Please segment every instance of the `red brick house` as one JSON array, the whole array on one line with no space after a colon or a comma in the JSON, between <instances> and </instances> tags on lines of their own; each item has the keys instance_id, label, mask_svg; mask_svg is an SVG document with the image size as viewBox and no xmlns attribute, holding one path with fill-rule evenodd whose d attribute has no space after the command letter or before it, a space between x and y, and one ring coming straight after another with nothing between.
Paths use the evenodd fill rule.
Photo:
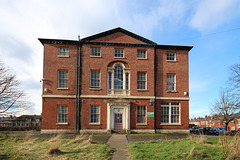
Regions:
<instances>
[{"instance_id":1,"label":"red brick house","mask_svg":"<svg viewBox=\"0 0 240 160\"><path fill-rule=\"evenodd\" d=\"M223 117L222 115L218 116L219 115L209 116L205 115L205 118L200 117L192 119L191 118L189 124L193 124L197 126L204 127L226 127L226 123L225 125ZM240 113L236 113L235 117L236 117L235 119L231 121L228 125L228 128L227 129L231 131L238 131L240 127Z\"/></svg>"},{"instance_id":2,"label":"red brick house","mask_svg":"<svg viewBox=\"0 0 240 160\"><path fill-rule=\"evenodd\" d=\"M159 45L147 39L121 28L120 27L78 40L46 39L38 38L44 47L42 106L42 133L74 132L103 133L110 133L115 130L123 130L127 132L148 132L152 133L163 132L178 132L187 133L189 122L189 77L188 52L193 48L191 46Z\"/></svg>"}]
</instances>

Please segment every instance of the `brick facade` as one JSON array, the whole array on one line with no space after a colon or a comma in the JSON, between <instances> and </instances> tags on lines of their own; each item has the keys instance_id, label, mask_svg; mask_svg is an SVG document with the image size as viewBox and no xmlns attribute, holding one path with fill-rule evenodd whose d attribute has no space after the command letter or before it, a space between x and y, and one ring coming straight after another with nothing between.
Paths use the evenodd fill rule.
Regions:
<instances>
[{"instance_id":1,"label":"brick facade","mask_svg":"<svg viewBox=\"0 0 240 160\"><path fill-rule=\"evenodd\" d=\"M189 86L188 53L193 46L181 46L159 45L149 40L121 28L115 29L100 33L77 41L71 40L39 39L44 47L43 82L42 99L43 103L42 110L42 133L51 133L60 131L79 132L107 132L113 130L117 124L115 122L117 114L122 116L120 124L122 130L138 132L153 132L172 131L187 132L189 121ZM67 88L58 88L59 79L58 70L65 70L68 72L67 81ZM91 85L91 70L98 71L100 75L100 85L94 88ZM175 89L167 92L167 74L172 74L175 76L174 85ZM169 109L166 109L165 117L166 121L161 120L161 104L169 104ZM124 57L114 57L114 49L123 49ZM63 56L59 56L59 48L68 48L69 55ZM98 48L100 51L100 56L91 56L91 48ZM117 72L114 67L118 65L123 66L119 77L115 77ZM138 50L145 51L146 57L142 58L137 57ZM138 80L137 76L141 71L145 76L142 83ZM167 53L174 53L175 60L167 60ZM144 89L138 89L138 82L145 85ZM122 86L121 90L114 88L119 82ZM79 76L79 90L77 87L77 73ZM91 111L91 106L97 106L98 109ZM177 105L177 107L170 107L170 105ZM121 82L118 80L123 75ZM67 111L61 108L67 107ZM78 59L79 54L80 60Z\"/></svg>"}]
</instances>

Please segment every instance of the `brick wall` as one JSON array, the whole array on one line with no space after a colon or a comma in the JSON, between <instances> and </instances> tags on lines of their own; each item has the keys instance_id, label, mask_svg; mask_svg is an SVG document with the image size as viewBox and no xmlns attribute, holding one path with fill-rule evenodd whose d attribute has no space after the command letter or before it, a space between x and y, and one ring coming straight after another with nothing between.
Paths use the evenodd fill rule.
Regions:
<instances>
[{"instance_id":1,"label":"brick wall","mask_svg":"<svg viewBox=\"0 0 240 160\"><path fill-rule=\"evenodd\" d=\"M76 114L75 109L75 99L70 99L44 98L42 102L43 107L42 108L42 129L74 129L75 127ZM58 104L63 105L68 105L68 121L67 119L68 125L58 125L57 122L57 106Z\"/></svg>"}]
</instances>

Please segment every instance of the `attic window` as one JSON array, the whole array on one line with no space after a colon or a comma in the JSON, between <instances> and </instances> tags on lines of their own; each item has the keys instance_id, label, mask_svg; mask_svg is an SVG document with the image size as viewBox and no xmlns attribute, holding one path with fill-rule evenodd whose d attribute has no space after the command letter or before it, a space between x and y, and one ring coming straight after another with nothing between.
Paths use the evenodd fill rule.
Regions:
<instances>
[{"instance_id":1,"label":"attic window","mask_svg":"<svg viewBox=\"0 0 240 160\"><path fill-rule=\"evenodd\" d=\"M114 53L114 57L117 58L124 58L124 49L116 49L115 47Z\"/></svg>"},{"instance_id":2,"label":"attic window","mask_svg":"<svg viewBox=\"0 0 240 160\"><path fill-rule=\"evenodd\" d=\"M69 48L59 48L58 56L61 57L68 57L69 55Z\"/></svg>"},{"instance_id":3,"label":"attic window","mask_svg":"<svg viewBox=\"0 0 240 160\"><path fill-rule=\"evenodd\" d=\"M94 57L100 57L101 55L101 48L91 48L91 56Z\"/></svg>"}]
</instances>

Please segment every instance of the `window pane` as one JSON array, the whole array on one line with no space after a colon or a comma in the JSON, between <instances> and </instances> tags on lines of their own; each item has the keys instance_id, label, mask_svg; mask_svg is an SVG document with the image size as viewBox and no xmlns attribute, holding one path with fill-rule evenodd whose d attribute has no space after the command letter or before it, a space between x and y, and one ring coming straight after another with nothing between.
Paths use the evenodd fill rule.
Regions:
<instances>
[{"instance_id":1,"label":"window pane","mask_svg":"<svg viewBox=\"0 0 240 160\"><path fill-rule=\"evenodd\" d=\"M58 55L61 56L69 56L69 48L59 48L59 50Z\"/></svg>"},{"instance_id":2,"label":"window pane","mask_svg":"<svg viewBox=\"0 0 240 160\"><path fill-rule=\"evenodd\" d=\"M162 103L161 106L161 123L169 123L169 104L168 103L166 104L167 103Z\"/></svg>"},{"instance_id":3,"label":"window pane","mask_svg":"<svg viewBox=\"0 0 240 160\"><path fill-rule=\"evenodd\" d=\"M167 56L167 60L175 60L175 55L177 54L173 53L169 53L168 51Z\"/></svg>"},{"instance_id":4,"label":"window pane","mask_svg":"<svg viewBox=\"0 0 240 160\"><path fill-rule=\"evenodd\" d=\"M90 88L100 88L100 71L98 70L91 70L90 73Z\"/></svg>"},{"instance_id":5,"label":"window pane","mask_svg":"<svg viewBox=\"0 0 240 160\"><path fill-rule=\"evenodd\" d=\"M125 83L126 82L125 86L126 84L126 90L130 89L129 88L129 73L126 73L125 75L126 79Z\"/></svg>"},{"instance_id":6,"label":"window pane","mask_svg":"<svg viewBox=\"0 0 240 160\"><path fill-rule=\"evenodd\" d=\"M124 57L124 49L115 49L114 52L114 57Z\"/></svg>"},{"instance_id":7,"label":"window pane","mask_svg":"<svg viewBox=\"0 0 240 160\"><path fill-rule=\"evenodd\" d=\"M137 89L146 89L146 72L137 72Z\"/></svg>"},{"instance_id":8,"label":"window pane","mask_svg":"<svg viewBox=\"0 0 240 160\"><path fill-rule=\"evenodd\" d=\"M167 74L167 90L171 90L169 91L173 90L176 90L175 85L175 74Z\"/></svg>"},{"instance_id":9,"label":"window pane","mask_svg":"<svg viewBox=\"0 0 240 160\"><path fill-rule=\"evenodd\" d=\"M137 123L146 123L146 106L137 106Z\"/></svg>"},{"instance_id":10,"label":"window pane","mask_svg":"<svg viewBox=\"0 0 240 160\"><path fill-rule=\"evenodd\" d=\"M144 50L137 50L137 58L146 58L146 51Z\"/></svg>"},{"instance_id":11,"label":"window pane","mask_svg":"<svg viewBox=\"0 0 240 160\"><path fill-rule=\"evenodd\" d=\"M66 123L67 121L67 105L57 105L58 114L57 115L57 122L60 123Z\"/></svg>"},{"instance_id":12,"label":"window pane","mask_svg":"<svg viewBox=\"0 0 240 160\"><path fill-rule=\"evenodd\" d=\"M100 121L100 105L90 105L90 123L99 123Z\"/></svg>"},{"instance_id":13,"label":"window pane","mask_svg":"<svg viewBox=\"0 0 240 160\"><path fill-rule=\"evenodd\" d=\"M101 49L99 48L91 48L91 56L101 56Z\"/></svg>"},{"instance_id":14,"label":"window pane","mask_svg":"<svg viewBox=\"0 0 240 160\"><path fill-rule=\"evenodd\" d=\"M114 89L123 89L123 67L120 65L116 65L114 69Z\"/></svg>"},{"instance_id":15,"label":"window pane","mask_svg":"<svg viewBox=\"0 0 240 160\"><path fill-rule=\"evenodd\" d=\"M112 89L112 72L108 72L108 89Z\"/></svg>"},{"instance_id":16,"label":"window pane","mask_svg":"<svg viewBox=\"0 0 240 160\"><path fill-rule=\"evenodd\" d=\"M68 71L66 70L58 70L58 88L68 88Z\"/></svg>"}]
</instances>

